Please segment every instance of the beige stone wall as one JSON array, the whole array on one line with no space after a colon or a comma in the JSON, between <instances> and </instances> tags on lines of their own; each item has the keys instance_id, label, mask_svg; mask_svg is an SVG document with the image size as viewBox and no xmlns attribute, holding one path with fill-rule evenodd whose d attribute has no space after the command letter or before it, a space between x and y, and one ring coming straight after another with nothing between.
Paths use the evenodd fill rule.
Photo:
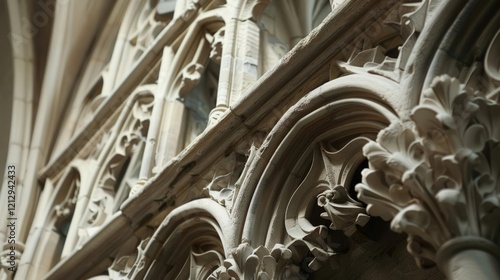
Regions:
<instances>
[{"instance_id":1,"label":"beige stone wall","mask_svg":"<svg viewBox=\"0 0 500 280\"><path fill-rule=\"evenodd\" d=\"M15 182L7 170L0 194L0 241L2 245L0 279L450 279L495 279L499 277L498 193L498 117L500 24L498 1L456 1L196 0L127 0L111 1L41 0L37 2L7 0L5 14L9 14L7 29L11 50L2 53L7 82L3 84L6 122L1 162L16 168ZM13 196L15 207L6 205Z\"/></svg>"}]
</instances>

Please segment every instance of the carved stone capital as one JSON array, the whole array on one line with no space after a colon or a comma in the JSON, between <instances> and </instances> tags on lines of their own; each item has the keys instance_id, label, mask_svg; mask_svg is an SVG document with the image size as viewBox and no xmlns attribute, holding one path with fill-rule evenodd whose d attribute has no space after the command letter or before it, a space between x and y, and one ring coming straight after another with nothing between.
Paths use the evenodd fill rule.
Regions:
<instances>
[{"instance_id":1,"label":"carved stone capital","mask_svg":"<svg viewBox=\"0 0 500 280\"><path fill-rule=\"evenodd\" d=\"M499 231L500 207L500 130L497 125L500 120L500 105L492 99L498 92L493 95L475 91L467 87L457 79L444 75L435 78L430 88L425 91L421 103L413 110L410 123L397 122L380 132L376 141L368 143L364 148L364 154L368 157L371 167L363 171L363 183L356 186L360 199L368 204L367 212L372 215L380 216L386 220L392 220L391 226L394 231L408 233L408 249L417 259L417 263L422 266L429 264L428 260L436 261L436 255L445 243L458 238L469 236L489 240L497 244L500 239Z\"/></svg>"}]
</instances>

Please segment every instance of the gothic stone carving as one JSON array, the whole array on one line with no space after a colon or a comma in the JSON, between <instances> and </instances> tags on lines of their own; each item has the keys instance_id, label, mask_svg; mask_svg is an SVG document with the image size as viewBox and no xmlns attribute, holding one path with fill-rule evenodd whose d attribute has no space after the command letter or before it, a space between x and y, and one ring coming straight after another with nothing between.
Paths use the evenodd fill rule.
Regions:
<instances>
[{"instance_id":1,"label":"gothic stone carving","mask_svg":"<svg viewBox=\"0 0 500 280\"><path fill-rule=\"evenodd\" d=\"M357 138L349 143L339 151L333 152L327 151L323 145L320 149L325 166L326 178L329 184L329 188L318 195L318 205L324 208L326 212L321 214L321 218L329 219L332 223L330 228L334 230L343 230L347 236L351 236L356 230L356 225L363 226L368 222L369 217L366 213L364 206L349 196L345 186L347 174L352 172L353 166L346 159L353 154L359 153L361 147L368 140L363 138Z\"/></svg>"},{"instance_id":2,"label":"gothic stone carving","mask_svg":"<svg viewBox=\"0 0 500 280\"><path fill-rule=\"evenodd\" d=\"M500 165L500 131L497 126L500 119L500 105L492 100L498 97L499 90L488 93L477 92L465 86L457 79L445 75L435 78L430 89L424 92L424 97L420 105L413 110L411 123L394 123L380 133L376 142L371 142L364 147L364 151L371 164L371 168L363 171L364 183L356 186L360 199L368 204L368 213L392 221L391 226L394 231L408 233L408 250L414 255L421 266L428 264L425 260L435 260L437 252L445 242L457 237L472 236L483 238L498 243L500 236L498 232L498 221L500 217L499 175Z\"/></svg>"},{"instance_id":3,"label":"gothic stone carving","mask_svg":"<svg viewBox=\"0 0 500 280\"><path fill-rule=\"evenodd\" d=\"M153 100L152 92L146 91L130 97L132 99L137 98L131 112L122 112L129 115L127 121L118 136L112 152L107 157L103 171L100 175L98 184L92 193L92 197L80 227L79 232L79 243L81 244L96 232L103 223L113 214L119 190L117 189L123 167L125 163L145 136L149 126L149 120L151 115Z\"/></svg>"},{"instance_id":4,"label":"gothic stone carving","mask_svg":"<svg viewBox=\"0 0 500 280\"><path fill-rule=\"evenodd\" d=\"M292 256L293 254L291 250L282 245L277 245L270 251L261 245L255 249L245 242L237 247L232 253L230 257L224 261L224 265L212 273L208 280L227 280L234 279L238 280L251 279L265 280L269 279L288 279L297 280L308 279L305 275L301 274L299 267L292 263Z\"/></svg>"},{"instance_id":5,"label":"gothic stone carving","mask_svg":"<svg viewBox=\"0 0 500 280\"><path fill-rule=\"evenodd\" d=\"M336 62L338 66L332 65L332 79L339 75L338 71L345 73L368 73L380 75L396 81L400 80L401 75L404 70L411 52L420 33L424 27L426 18L428 14L433 7L427 0L419 2L411 1L404 1L400 5L395 7L383 21L376 22L370 27L370 31L365 31L355 43L353 47L345 49L352 50L347 62L341 61Z\"/></svg>"},{"instance_id":6,"label":"gothic stone carving","mask_svg":"<svg viewBox=\"0 0 500 280\"><path fill-rule=\"evenodd\" d=\"M234 198L238 193L242 184L243 180L247 177L251 162L253 161L261 144L264 139L264 134L259 132L238 144L233 152L223 159L220 160L216 166L205 174L196 186L202 188L203 188L204 196L211 198L226 208L230 212L232 209Z\"/></svg>"},{"instance_id":7,"label":"gothic stone carving","mask_svg":"<svg viewBox=\"0 0 500 280\"><path fill-rule=\"evenodd\" d=\"M310 199L316 198L317 204L325 210L320 217L331 221L330 229L335 230L342 230L347 236L351 236L357 230L356 226L363 226L368 222L369 218L363 205L349 196L348 191L352 176L357 167L364 159L360 151L363 146L367 143L368 139L360 137L351 141L339 150L336 150L326 143L321 144L314 150L312 163L308 173L292 197L286 211L287 223L287 232L294 238L299 238L313 231L315 227L303 217L303 213L307 213L308 203L302 201L308 201L310 194L317 194Z\"/></svg>"},{"instance_id":8,"label":"gothic stone carving","mask_svg":"<svg viewBox=\"0 0 500 280\"><path fill-rule=\"evenodd\" d=\"M109 279L116 280L120 280L133 279L139 270L143 269L144 265L144 252L147 245L151 238L148 237L140 242L136 249L133 253L125 255L119 256L114 260L112 264L108 269Z\"/></svg>"}]
</instances>

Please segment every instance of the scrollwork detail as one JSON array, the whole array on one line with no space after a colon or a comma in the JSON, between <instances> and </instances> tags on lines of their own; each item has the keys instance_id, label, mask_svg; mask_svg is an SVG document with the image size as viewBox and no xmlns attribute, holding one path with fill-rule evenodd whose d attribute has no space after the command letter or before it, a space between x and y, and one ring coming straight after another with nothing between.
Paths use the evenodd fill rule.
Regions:
<instances>
[{"instance_id":1,"label":"scrollwork detail","mask_svg":"<svg viewBox=\"0 0 500 280\"><path fill-rule=\"evenodd\" d=\"M351 236L356 230L356 225L363 226L368 222L369 216L365 214L366 212L365 208L358 202L351 198L344 187L340 185L335 185L333 189L327 190L318 195L318 200L317 202L319 206L324 208L326 212L322 213L321 217L332 221L330 228L333 230L342 230L347 236Z\"/></svg>"}]
</instances>

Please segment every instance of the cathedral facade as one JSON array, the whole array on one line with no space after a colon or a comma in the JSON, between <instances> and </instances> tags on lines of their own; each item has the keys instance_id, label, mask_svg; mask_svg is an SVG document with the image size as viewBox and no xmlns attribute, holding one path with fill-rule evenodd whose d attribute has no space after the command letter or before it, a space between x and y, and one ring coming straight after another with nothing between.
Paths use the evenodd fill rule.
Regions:
<instances>
[{"instance_id":1,"label":"cathedral facade","mask_svg":"<svg viewBox=\"0 0 500 280\"><path fill-rule=\"evenodd\" d=\"M481 280L500 279L500 2L494 0L114 0L6 0L0 4L2 85L0 167L4 173L0 191L0 280L48 279L200 279L207 280L292 279L422 279Z\"/></svg>"}]
</instances>

